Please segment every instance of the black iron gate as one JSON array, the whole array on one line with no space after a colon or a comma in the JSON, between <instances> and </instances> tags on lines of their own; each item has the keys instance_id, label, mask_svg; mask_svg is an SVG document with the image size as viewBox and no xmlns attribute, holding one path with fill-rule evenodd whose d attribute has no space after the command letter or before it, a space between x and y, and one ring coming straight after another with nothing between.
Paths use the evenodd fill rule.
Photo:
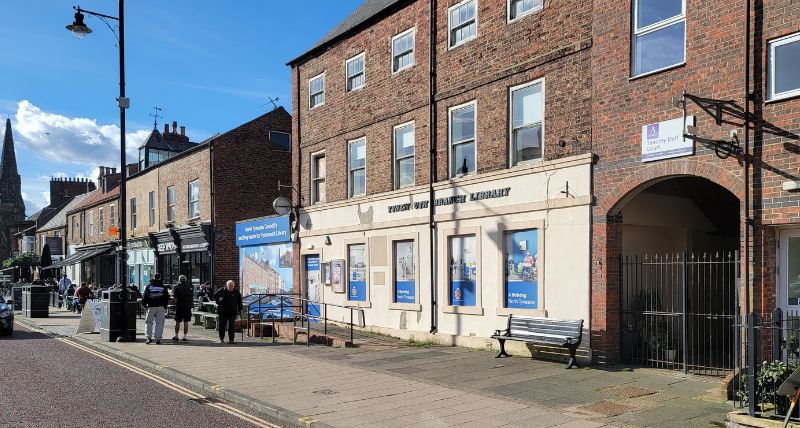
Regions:
<instances>
[{"instance_id":1,"label":"black iron gate","mask_svg":"<svg viewBox=\"0 0 800 428\"><path fill-rule=\"evenodd\" d=\"M713 253L690 253L625 256L620 257L621 287L621 355L624 363L671 369L700 374L722 375L734 369L736 345L734 338L735 315L738 308L739 260L738 250Z\"/></svg>"}]
</instances>

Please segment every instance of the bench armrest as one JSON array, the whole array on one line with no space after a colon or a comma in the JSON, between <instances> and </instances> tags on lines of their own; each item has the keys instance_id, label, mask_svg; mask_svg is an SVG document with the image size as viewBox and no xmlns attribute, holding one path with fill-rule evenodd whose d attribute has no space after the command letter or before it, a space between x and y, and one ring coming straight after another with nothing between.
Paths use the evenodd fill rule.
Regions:
<instances>
[{"instance_id":1,"label":"bench armrest","mask_svg":"<svg viewBox=\"0 0 800 428\"><path fill-rule=\"evenodd\" d=\"M509 329L503 329L501 330L495 330L493 336L508 336L510 332L509 333Z\"/></svg>"}]
</instances>

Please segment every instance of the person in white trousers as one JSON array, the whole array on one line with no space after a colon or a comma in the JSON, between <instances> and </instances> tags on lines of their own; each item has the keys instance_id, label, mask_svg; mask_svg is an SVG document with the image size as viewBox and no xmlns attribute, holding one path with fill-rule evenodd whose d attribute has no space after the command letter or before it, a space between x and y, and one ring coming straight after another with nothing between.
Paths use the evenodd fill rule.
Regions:
<instances>
[{"instance_id":1,"label":"person in white trousers","mask_svg":"<svg viewBox=\"0 0 800 428\"><path fill-rule=\"evenodd\" d=\"M146 344L151 344L154 339L156 344L160 344L162 337L164 324L169 298L169 294L161 279L161 275L156 272L146 287L142 299L142 303L147 310L145 323L146 327Z\"/></svg>"}]
</instances>

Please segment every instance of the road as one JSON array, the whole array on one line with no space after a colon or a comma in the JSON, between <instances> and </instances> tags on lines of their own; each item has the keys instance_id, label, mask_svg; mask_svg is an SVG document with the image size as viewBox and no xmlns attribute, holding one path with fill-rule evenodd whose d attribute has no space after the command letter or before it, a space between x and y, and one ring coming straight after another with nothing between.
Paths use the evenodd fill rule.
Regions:
<instances>
[{"instance_id":1,"label":"road","mask_svg":"<svg viewBox=\"0 0 800 428\"><path fill-rule=\"evenodd\" d=\"M267 420L264 416L255 416L220 400L209 399L187 388L62 338L54 338L16 324L13 337L0 337L0 425L15 427L170 427L271 427L281 423Z\"/></svg>"}]
</instances>

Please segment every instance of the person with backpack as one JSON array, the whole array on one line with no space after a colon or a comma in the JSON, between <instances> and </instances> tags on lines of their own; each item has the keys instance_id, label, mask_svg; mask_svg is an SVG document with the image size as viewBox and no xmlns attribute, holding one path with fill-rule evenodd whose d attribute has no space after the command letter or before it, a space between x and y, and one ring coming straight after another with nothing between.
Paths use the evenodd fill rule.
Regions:
<instances>
[{"instance_id":1,"label":"person with backpack","mask_svg":"<svg viewBox=\"0 0 800 428\"><path fill-rule=\"evenodd\" d=\"M173 295L175 306L175 336L171 339L177 342L179 338L180 325L182 321L184 325L183 332L183 337L182 341L187 341L186 336L188 332L189 323L192 317L193 301L193 291L189 284L186 275L180 275L178 279L178 284L173 289Z\"/></svg>"},{"instance_id":2,"label":"person with backpack","mask_svg":"<svg viewBox=\"0 0 800 428\"><path fill-rule=\"evenodd\" d=\"M145 322L146 328L146 344L151 344L154 339L156 344L160 344L162 337L165 317L169 299L169 293L161 278L160 274L156 272L146 287L142 299L142 304L147 309Z\"/></svg>"},{"instance_id":3,"label":"person with backpack","mask_svg":"<svg viewBox=\"0 0 800 428\"><path fill-rule=\"evenodd\" d=\"M214 295L214 300L217 304L217 307L220 343L224 343L225 331L228 330L229 344L234 344L235 326L235 320L237 316L241 311L243 307L242 298L241 294L235 285L234 281L228 280L225 287L217 291Z\"/></svg>"}]
</instances>

